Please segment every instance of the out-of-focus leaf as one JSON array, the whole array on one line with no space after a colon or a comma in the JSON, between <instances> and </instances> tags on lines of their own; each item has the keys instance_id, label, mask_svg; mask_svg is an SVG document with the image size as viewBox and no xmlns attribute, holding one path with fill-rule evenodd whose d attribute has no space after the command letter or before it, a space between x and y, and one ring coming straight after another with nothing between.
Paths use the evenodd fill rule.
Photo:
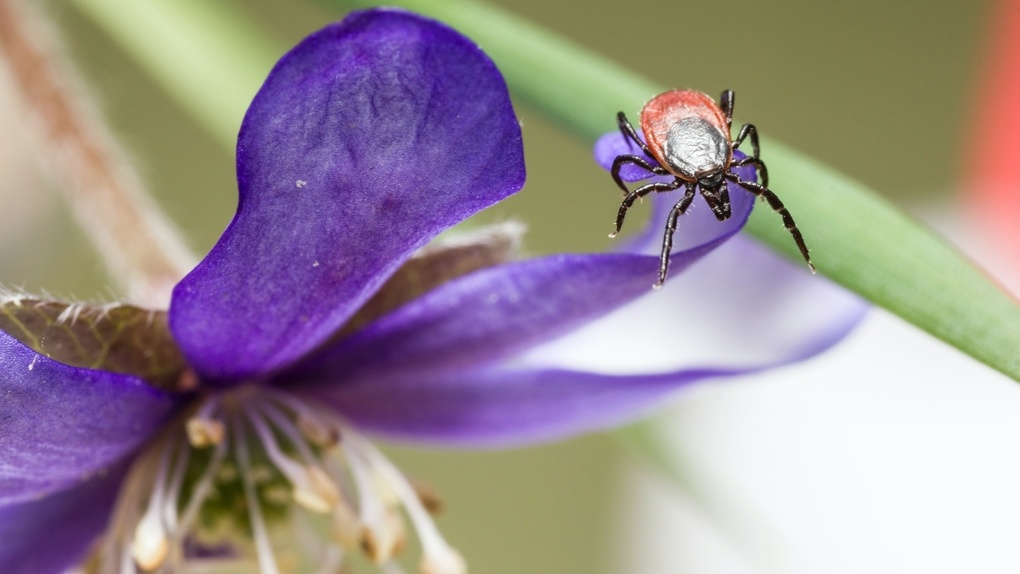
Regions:
<instances>
[{"instance_id":1,"label":"out-of-focus leaf","mask_svg":"<svg viewBox=\"0 0 1020 574\"><path fill-rule=\"evenodd\" d=\"M187 366L168 330L165 312L147 310L128 305L100 305L76 304L25 298L9 298L0 305L0 328L27 346L47 357L72 366L103 370L138 376L156 387L166 389L179 389Z\"/></svg>"}]
</instances>

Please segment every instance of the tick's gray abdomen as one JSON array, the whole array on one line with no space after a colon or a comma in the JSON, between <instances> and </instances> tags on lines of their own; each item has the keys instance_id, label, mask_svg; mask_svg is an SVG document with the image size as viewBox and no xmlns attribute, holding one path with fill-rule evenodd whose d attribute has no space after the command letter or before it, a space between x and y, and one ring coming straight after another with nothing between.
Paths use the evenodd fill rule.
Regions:
<instances>
[{"instance_id":1,"label":"tick's gray abdomen","mask_svg":"<svg viewBox=\"0 0 1020 574\"><path fill-rule=\"evenodd\" d=\"M729 155L729 138L714 125L699 117L688 117L674 124L669 131L663 149L664 155L671 169L682 174L691 180L697 180L703 173L724 169Z\"/></svg>"}]
</instances>

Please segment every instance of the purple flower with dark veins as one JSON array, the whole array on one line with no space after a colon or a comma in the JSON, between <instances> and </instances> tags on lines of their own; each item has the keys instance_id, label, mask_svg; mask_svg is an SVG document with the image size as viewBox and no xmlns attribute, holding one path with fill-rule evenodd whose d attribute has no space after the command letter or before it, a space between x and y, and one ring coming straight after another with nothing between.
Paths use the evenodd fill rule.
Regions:
<instances>
[{"instance_id":1,"label":"purple flower with dark veins","mask_svg":"<svg viewBox=\"0 0 1020 574\"><path fill-rule=\"evenodd\" d=\"M50 573L80 564L89 572L181 572L193 561L227 558L250 546L262 573L277 572L272 526L310 520L324 560L338 562L346 551L359 550L391 573L404 539L404 512L421 541L423 573L464 573L464 562L439 534L427 511L427 501L365 437L366 433L424 443L494 447L550 440L620 424L646 412L665 395L693 382L747 373L809 357L840 339L861 314L859 301L736 236L754 205L751 194L733 192L733 219L719 224L705 208L683 217L670 283L655 293L648 283L657 268L658 222L618 252L512 259L519 229L510 224L429 241L446 229L522 188L525 176L520 128L499 71L475 44L445 26L399 10L361 11L310 36L279 61L250 106L238 136L237 167L240 196L236 216L207 257L176 286L168 313L120 305L71 305L7 294L0 305L0 573ZM599 144L602 159L623 143L610 136Z\"/></svg>"}]
</instances>

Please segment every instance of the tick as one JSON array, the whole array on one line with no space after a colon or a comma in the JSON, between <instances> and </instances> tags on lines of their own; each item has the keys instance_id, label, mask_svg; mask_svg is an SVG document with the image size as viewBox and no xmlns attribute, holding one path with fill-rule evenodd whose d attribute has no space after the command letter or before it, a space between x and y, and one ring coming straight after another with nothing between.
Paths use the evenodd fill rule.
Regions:
<instances>
[{"instance_id":1,"label":"tick","mask_svg":"<svg viewBox=\"0 0 1020 574\"><path fill-rule=\"evenodd\" d=\"M618 155L614 160L611 173L615 181L625 194L616 219L616 231L609 235L614 238L622 227L627 211L637 199L654 192L669 192L684 187L686 192L670 211L663 240L658 281L652 287L660 288L667 277L673 240L679 217L688 210L698 189L718 221L724 221L732 215L728 183L733 183L767 201L771 208L779 214L812 272L816 272L801 233L783 202L768 188L768 171L761 158L757 127L748 123L742 126L736 139L730 138L735 94L729 89L722 93L719 105L706 94L692 90L673 90L657 96L646 104L640 114L641 128L648 142L642 141L622 110L618 115L618 125L625 139L637 145L647 157L655 158L659 165L652 165L644 156L633 154ZM649 176L673 176L673 181L647 183L630 191L619 175L620 169L627 164L634 164L649 172ZM761 183L741 179L731 168L751 165L755 167ZM749 137L753 154L734 161L733 152Z\"/></svg>"}]
</instances>

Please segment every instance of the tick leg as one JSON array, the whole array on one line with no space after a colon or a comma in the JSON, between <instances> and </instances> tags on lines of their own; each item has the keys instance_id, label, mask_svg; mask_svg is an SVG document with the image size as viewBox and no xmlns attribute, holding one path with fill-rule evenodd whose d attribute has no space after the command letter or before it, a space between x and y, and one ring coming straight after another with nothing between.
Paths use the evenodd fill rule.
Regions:
<instances>
[{"instance_id":1,"label":"tick leg","mask_svg":"<svg viewBox=\"0 0 1020 574\"><path fill-rule=\"evenodd\" d=\"M648 194L654 192L666 192L675 190L685 183L683 180L677 179L671 182L655 182L644 185L628 193L627 197L623 201L619 210L616 222L616 230L608 236L611 238L615 237L620 231L627 212L635 200Z\"/></svg>"},{"instance_id":2,"label":"tick leg","mask_svg":"<svg viewBox=\"0 0 1020 574\"><path fill-rule=\"evenodd\" d=\"M615 158L611 170L611 174L614 180L620 188L626 195L629 191L619 174L621 168L627 164L635 164L655 175L669 175L669 172L663 168L658 166L654 166L643 157L636 155L620 155Z\"/></svg>"},{"instance_id":3,"label":"tick leg","mask_svg":"<svg viewBox=\"0 0 1020 574\"><path fill-rule=\"evenodd\" d=\"M761 180L761 182L764 187L768 187L768 181L769 181L767 168L764 162L759 158L752 156L745 156L744 158L735 162L731 163L731 167L738 167L748 165L754 165Z\"/></svg>"},{"instance_id":4,"label":"tick leg","mask_svg":"<svg viewBox=\"0 0 1020 574\"><path fill-rule=\"evenodd\" d=\"M796 225L792 216L778 197L769 189L757 183L739 179L735 174L727 173L725 177L729 180L743 187L750 192L765 199L773 210L780 214L785 227L790 232L804 259L813 273L817 270L811 261L808 250L806 246L801 233Z\"/></svg>"},{"instance_id":5,"label":"tick leg","mask_svg":"<svg viewBox=\"0 0 1020 574\"><path fill-rule=\"evenodd\" d=\"M732 119L734 107L735 95L733 91L728 89L723 91L720 97L720 106L725 116L727 123L727 128L730 128L732 124Z\"/></svg>"},{"instance_id":6,"label":"tick leg","mask_svg":"<svg viewBox=\"0 0 1020 574\"><path fill-rule=\"evenodd\" d=\"M753 158L759 158L760 154L760 148L757 130L755 126L752 124L747 123L742 126L740 131L732 146L733 149L737 149L746 137L750 136L753 153Z\"/></svg>"},{"instance_id":7,"label":"tick leg","mask_svg":"<svg viewBox=\"0 0 1020 574\"><path fill-rule=\"evenodd\" d=\"M639 137L635 129L626 117L625 113L621 111L618 114L618 125L620 130L624 137L625 141L629 139L634 143L650 158L655 157L645 143Z\"/></svg>"},{"instance_id":8,"label":"tick leg","mask_svg":"<svg viewBox=\"0 0 1020 574\"><path fill-rule=\"evenodd\" d=\"M663 240L663 244L660 259L660 267L658 280L653 286L654 290L660 288L663 284L667 275L670 262L670 257L673 241L673 237L677 227L679 216L685 213L695 196L695 184L687 182L685 195L673 207L668 218Z\"/></svg>"}]
</instances>

